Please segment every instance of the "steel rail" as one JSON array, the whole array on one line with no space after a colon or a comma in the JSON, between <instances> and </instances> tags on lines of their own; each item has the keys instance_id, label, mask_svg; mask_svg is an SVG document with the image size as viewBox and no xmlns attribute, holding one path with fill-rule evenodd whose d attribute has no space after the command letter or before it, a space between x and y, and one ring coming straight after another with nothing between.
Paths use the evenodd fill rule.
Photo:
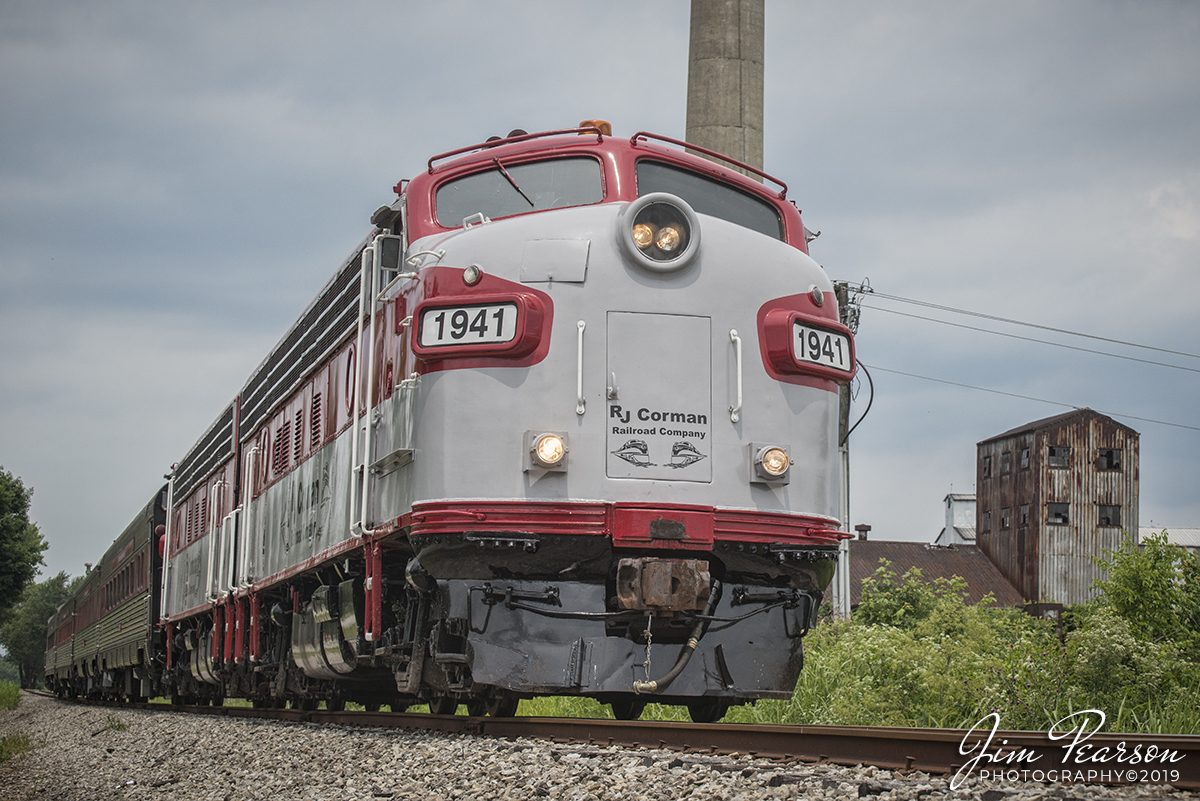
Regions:
<instances>
[{"instance_id":1,"label":"steel rail","mask_svg":"<svg viewBox=\"0 0 1200 801\"><path fill-rule=\"evenodd\" d=\"M1126 778L1130 771L1177 771L1178 779L1156 782L1183 789L1200 790L1200 735L1095 733L1072 744L1073 734L1053 740L1044 732L936 729L890 727L625 721L587 718L483 717L413 713L281 709L141 703L121 704L83 700L79 703L214 716L461 734L511 739L526 738L565 743L659 749L726 755L738 753L760 758L808 763L830 763L845 766L868 765L905 774L915 771L944 775L984 771L1001 772L1012 781L1040 781L1030 776L1054 772L1056 785L1067 783L1123 785L1131 782ZM1065 770L1078 779L1056 780ZM1158 761L1163 754L1174 755L1175 762ZM1158 757L1146 759L1150 745ZM1139 761L1131 762L1136 747Z\"/></svg>"}]
</instances>

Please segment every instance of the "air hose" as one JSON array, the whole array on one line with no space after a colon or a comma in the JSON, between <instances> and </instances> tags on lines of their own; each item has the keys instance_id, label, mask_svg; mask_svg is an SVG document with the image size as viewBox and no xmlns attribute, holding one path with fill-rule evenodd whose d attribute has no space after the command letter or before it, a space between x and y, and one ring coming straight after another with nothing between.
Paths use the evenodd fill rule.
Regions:
<instances>
[{"instance_id":1,"label":"air hose","mask_svg":"<svg viewBox=\"0 0 1200 801\"><path fill-rule=\"evenodd\" d=\"M688 640L671 670L660 679L648 681L634 681L633 688L635 693L640 694L644 692L653 693L666 689L680 674L689 662L699 643L707 630L712 614L720 598L721 592L721 583L714 578L710 591L709 598L703 613L693 628Z\"/></svg>"}]
</instances>

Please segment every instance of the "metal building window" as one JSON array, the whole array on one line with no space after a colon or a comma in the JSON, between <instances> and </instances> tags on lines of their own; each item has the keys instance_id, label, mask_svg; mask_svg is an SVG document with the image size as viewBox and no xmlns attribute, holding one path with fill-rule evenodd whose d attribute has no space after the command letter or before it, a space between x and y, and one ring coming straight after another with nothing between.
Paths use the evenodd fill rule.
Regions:
<instances>
[{"instance_id":1,"label":"metal building window","mask_svg":"<svg viewBox=\"0 0 1200 801\"><path fill-rule=\"evenodd\" d=\"M1021 450L1020 463L1020 469L1025 470L1030 468L1030 447L1026 447Z\"/></svg>"},{"instance_id":2,"label":"metal building window","mask_svg":"<svg viewBox=\"0 0 1200 801\"><path fill-rule=\"evenodd\" d=\"M1001 519L1001 529L1009 529L1011 522L1010 509L1006 507L1007 508L1002 508L1000 515Z\"/></svg>"},{"instance_id":3,"label":"metal building window","mask_svg":"<svg viewBox=\"0 0 1200 801\"><path fill-rule=\"evenodd\" d=\"M990 531L991 515L991 511L989 510L983 512L982 521L982 531Z\"/></svg>"},{"instance_id":4,"label":"metal building window","mask_svg":"<svg viewBox=\"0 0 1200 801\"><path fill-rule=\"evenodd\" d=\"M1028 525L1029 519L1029 504L1022 504L1019 509L1019 526L1024 526Z\"/></svg>"},{"instance_id":5,"label":"metal building window","mask_svg":"<svg viewBox=\"0 0 1200 801\"><path fill-rule=\"evenodd\" d=\"M1001 474L1007 474L1011 472L1011 452L1003 452L1001 456Z\"/></svg>"},{"instance_id":6,"label":"metal building window","mask_svg":"<svg viewBox=\"0 0 1200 801\"><path fill-rule=\"evenodd\" d=\"M1047 523L1054 525L1069 525L1069 503L1047 503Z\"/></svg>"},{"instance_id":7,"label":"metal building window","mask_svg":"<svg viewBox=\"0 0 1200 801\"><path fill-rule=\"evenodd\" d=\"M1122 449L1100 449L1097 468L1104 471L1118 471L1122 470Z\"/></svg>"},{"instance_id":8,"label":"metal building window","mask_svg":"<svg viewBox=\"0 0 1200 801\"><path fill-rule=\"evenodd\" d=\"M990 478L992 474L992 457L989 455L983 457L983 478Z\"/></svg>"},{"instance_id":9,"label":"metal building window","mask_svg":"<svg viewBox=\"0 0 1200 801\"><path fill-rule=\"evenodd\" d=\"M1050 446L1048 450L1048 465L1052 468L1069 468L1070 447L1066 446Z\"/></svg>"},{"instance_id":10,"label":"metal building window","mask_svg":"<svg viewBox=\"0 0 1200 801\"><path fill-rule=\"evenodd\" d=\"M1114 527L1121 527L1121 507L1118 505L1099 505L1099 526Z\"/></svg>"}]
</instances>

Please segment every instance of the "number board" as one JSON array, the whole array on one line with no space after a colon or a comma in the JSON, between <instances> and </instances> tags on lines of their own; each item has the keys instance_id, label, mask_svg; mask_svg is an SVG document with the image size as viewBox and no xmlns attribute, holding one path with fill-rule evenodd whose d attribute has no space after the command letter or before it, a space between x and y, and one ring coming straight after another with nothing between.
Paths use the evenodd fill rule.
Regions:
<instances>
[{"instance_id":1,"label":"number board","mask_svg":"<svg viewBox=\"0 0 1200 801\"><path fill-rule=\"evenodd\" d=\"M518 306L514 303L444 306L425 309L421 315L419 345L428 348L457 345L508 343L515 339L518 329Z\"/></svg>"},{"instance_id":2,"label":"number board","mask_svg":"<svg viewBox=\"0 0 1200 801\"><path fill-rule=\"evenodd\" d=\"M851 373L851 350L848 338L841 334L827 330L806 325L802 320L794 320L792 343L794 356L797 361L824 366L847 373Z\"/></svg>"}]
</instances>

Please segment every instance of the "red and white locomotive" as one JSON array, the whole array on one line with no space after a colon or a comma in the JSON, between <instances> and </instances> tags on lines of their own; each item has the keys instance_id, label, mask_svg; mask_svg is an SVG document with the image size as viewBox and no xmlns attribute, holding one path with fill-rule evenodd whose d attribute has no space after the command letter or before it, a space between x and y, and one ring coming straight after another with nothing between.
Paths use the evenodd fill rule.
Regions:
<instances>
[{"instance_id":1,"label":"red and white locomotive","mask_svg":"<svg viewBox=\"0 0 1200 801\"><path fill-rule=\"evenodd\" d=\"M512 714L520 697L585 694L611 704L617 717L636 717L648 700L687 705L696 720L716 720L732 704L790 695L802 664L801 644L834 571L838 538L838 387L855 373L854 345L825 272L808 256L804 227L781 182L742 164L762 182L665 137L644 133L617 139L602 122L573 129L510 136L437 156L372 218L374 228L169 477L161 557L145 559L138 649L110 657L59 632L51 637L46 674L59 690L209 700L241 695L264 705L429 704L434 711ZM156 526L152 507L141 527Z\"/></svg>"}]
</instances>

